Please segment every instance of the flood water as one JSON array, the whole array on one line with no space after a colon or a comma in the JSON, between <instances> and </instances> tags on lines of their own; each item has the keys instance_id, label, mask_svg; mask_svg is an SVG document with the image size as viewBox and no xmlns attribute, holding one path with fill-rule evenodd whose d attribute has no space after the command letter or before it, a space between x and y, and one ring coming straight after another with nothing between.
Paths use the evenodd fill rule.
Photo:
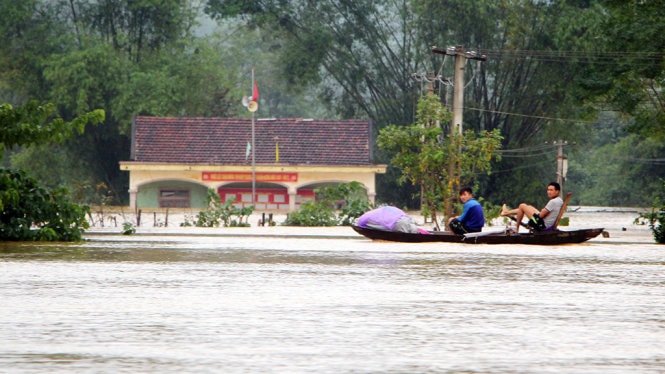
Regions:
<instances>
[{"instance_id":1,"label":"flood water","mask_svg":"<svg viewBox=\"0 0 665 374\"><path fill-rule=\"evenodd\" d=\"M231 235L97 235L82 243L0 243L0 372L233 373L665 373L665 246L643 242L593 240L585 244L549 247L472 245L436 243L416 244L373 242L355 235L311 237Z\"/></svg>"}]
</instances>

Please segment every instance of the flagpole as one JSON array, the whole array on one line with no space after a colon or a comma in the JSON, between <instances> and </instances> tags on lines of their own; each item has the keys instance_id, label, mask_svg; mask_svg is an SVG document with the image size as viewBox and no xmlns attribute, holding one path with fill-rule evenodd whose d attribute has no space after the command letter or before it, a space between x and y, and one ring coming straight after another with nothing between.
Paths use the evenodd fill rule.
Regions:
<instances>
[{"instance_id":1,"label":"flagpole","mask_svg":"<svg viewBox=\"0 0 665 374\"><path fill-rule=\"evenodd\" d=\"M251 149L252 155L252 196L251 201L253 206L255 206L256 184L256 175L255 152L256 147L255 142L255 112L252 112L252 118L251 139L252 145ZM252 91L255 85L254 74L254 68L252 68Z\"/></svg>"}]
</instances>

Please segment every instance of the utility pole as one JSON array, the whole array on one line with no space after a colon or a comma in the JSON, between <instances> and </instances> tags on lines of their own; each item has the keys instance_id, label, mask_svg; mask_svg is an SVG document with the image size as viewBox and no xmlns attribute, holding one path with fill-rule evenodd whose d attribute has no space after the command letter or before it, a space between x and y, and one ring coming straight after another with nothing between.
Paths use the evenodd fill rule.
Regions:
<instances>
[{"instance_id":1,"label":"utility pole","mask_svg":"<svg viewBox=\"0 0 665 374\"><path fill-rule=\"evenodd\" d=\"M563 194L564 186L564 182L566 178L568 164L567 161L567 157L564 156L563 151L564 146L568 146L568 142L560 140L553 143L558 147L557 154L557 181L561 188L560 194Z\"/></svg>"},{"instance_id":2,"label":"utility pole","mask_svg":"<svg viewBox=\"0 0 665 374\"><path fill-rule=\"evenodd\" d=\"M251 200L252 206L255 206L256 192L256 167L255 152L256 148L255 137L255 113L256 109L252 108L251 109L252 116L251 121L251 150L252 172L252 196ZM252 68L252 76L251 74L252 82L252 89L254 89L255 85L254 68Z\"/></svg>"},{"instance_id":3,"label":"utility pole","mask_svg":"<svg viewBox=\"0 0 665 374\"><path fill-rule=\"evenodd\" d=\"M450 129L451 135L457 135L461 136L463 132L464 84L464 68L468 59L486 61L486 56L473 51L466 52L463 46L450 47L444 50L433 46L432 53L454 56L455 60L453 91L453 117ZM453 163L449 163L449 173L450 181L459 180L459 166ZM452 203L450 198L445 199L444 215L446 220L452 216ZM453 193L460 188L456 184L453 188ZM460 148L457 152L461 152Z\"/></svg>"},{"instance_id":4,"label":"utility pole","mask_svg":"<svg viewBox=\"0 0 665 374\"><path fill-rule=\"evenodd\" d=\"M451 129L451 133L457 132L462 135L463 127L464 90L465 83L464 80L464 70L467 59L485 61L487 59L485 55L479 55L477 52L473 51L466 52L463 46L457 46L455 47L450 47L444 50L440 49L436 47L432 47L432 52L438 54L449 55L455 57L454 79L453 86L453 117Z\"/></svg>"}]
</instances>

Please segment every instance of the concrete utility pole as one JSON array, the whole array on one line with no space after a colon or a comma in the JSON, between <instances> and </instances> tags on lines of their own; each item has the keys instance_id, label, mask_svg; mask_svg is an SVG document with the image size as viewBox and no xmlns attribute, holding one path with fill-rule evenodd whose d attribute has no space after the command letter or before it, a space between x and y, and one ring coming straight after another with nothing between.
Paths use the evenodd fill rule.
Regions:
<instances>
[{"instance_id":1,"label":"concrete utility pole","mask_svg":"<svg viewBox=\"0 0 665 374\"><path fill-rule=\"evenodd\" d=\"M437 54L450 55L455 57L454 79L453 88L453 116L451 129L451 133L457 132L462 135L463 129L464 85L464 70L467 59L486 61L486 55L478 55L476 51L465 52L465 51L463 46L450 47L444 50L432 46L432 52Z\"/></svg>"},{"instance_id":2,"label":"concrete utility pole","mask_svg":"<svg viewBox=\"0 0 665 374\"><path fill-rule=\"evenodd\" d=\"M251 150L252 172L252 196L251 200L252 206L255 206L256 192L256 167L255 152L256 148L255 137L255 109L251 111L252 115L251 122ZM254 68L252 68L252 76L251 74L252 82L252 89L254 89L255 85Z\"/></svg>"},{"instance_id":3,"label":"concrete utility pole","mask_svg":"<svg viewBox=\"0 0 665 374\"><path fill-rule=\"evenodd\" d=\"M438 54L449 55L455 57L454 79L453 86L453 117L450 130L451 134L463 135L464 88L465 84L464 79L464 68L468 59L485 61L487 56L479 55L475 51L465 52L463 45L455 47L450 47L444 50L432 46L432 52ZM459 173L459 166L449 163L449 178L452 180L458 179ZM444 215L446 220L452 216L452 203L450 198L445 198L445 210ZM455 193L459 186L456 186L452 188ZM457 151L461 152L461 148Z\"/></svg>"},{"instance_id":4,"label":"concrete utility pole","mask_svg":"<svg viewBox=\"0 0 665 374\"><path fill-rule=\"evenodd\" d=\"M558 147L557 156L557 182L561 186L561 190L560 194L563 195L564 186L564 182L566 178L568 164L567 166L567 157L564 156L563 151L563 147L568 145L568 142L560 140L553 143Z\"/></svg>"}]
</instances>

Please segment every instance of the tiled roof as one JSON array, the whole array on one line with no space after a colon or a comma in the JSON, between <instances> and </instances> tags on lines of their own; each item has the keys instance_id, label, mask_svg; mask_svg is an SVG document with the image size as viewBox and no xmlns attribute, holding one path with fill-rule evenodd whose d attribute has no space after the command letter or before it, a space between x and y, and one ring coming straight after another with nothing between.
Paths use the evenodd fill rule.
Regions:
<instances>
[{"instance_id":1,"label":"tiled roof","mask_svg":"<svg viewBox=\"0 0 665 374\"><path fill-rule=\"evenodd\" d=\"M247 143L251 141L251 119L150 117L140 116L135 118L133 126L132 153L132 161L143 162L209 164L251 164L251 156L246 158ZM279 143L279 163L295 165L303 164L316 165L337 165L360 166L373 165L371 146L371 123L366 120L317 120L295 119L255 119L255 160L257 164L275 163L276 143Z\"/></svg>"}]
</instances>

